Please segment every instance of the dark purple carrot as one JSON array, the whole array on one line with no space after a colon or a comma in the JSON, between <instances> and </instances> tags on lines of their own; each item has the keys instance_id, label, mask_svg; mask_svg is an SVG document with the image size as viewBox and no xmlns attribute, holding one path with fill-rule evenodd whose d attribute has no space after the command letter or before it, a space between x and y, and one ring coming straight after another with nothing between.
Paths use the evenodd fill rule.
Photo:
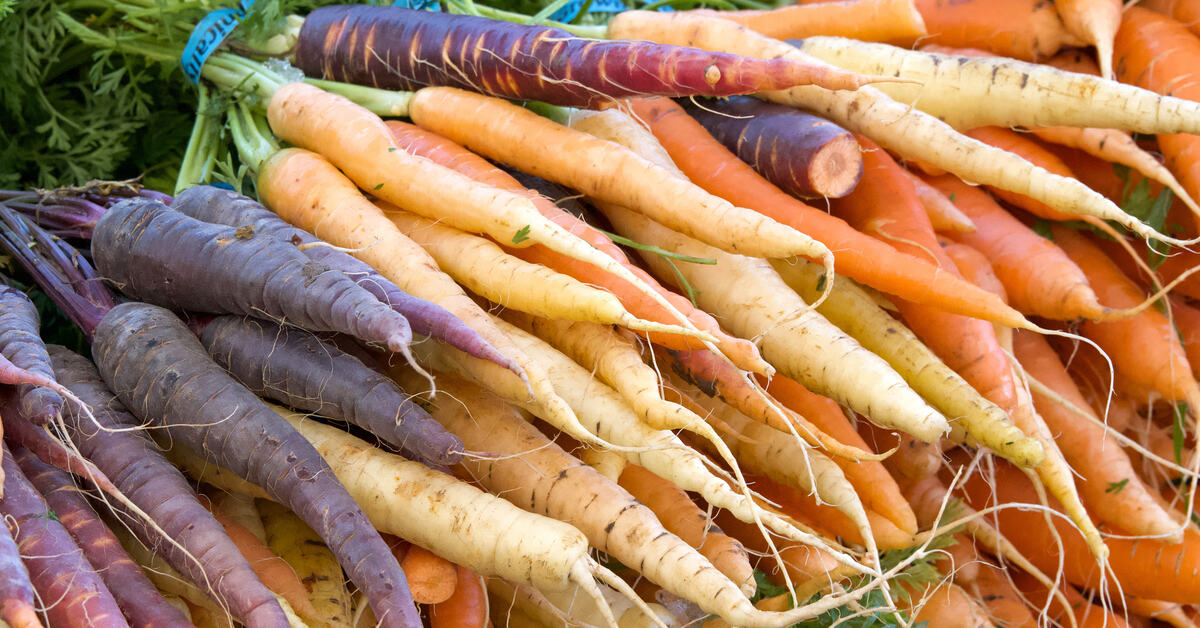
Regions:
<instances>
[{"instance_id":1,"label":"dark purple carrot","mask_svg":"<svg viewBox=\"0 0 1200 628\"><path fill-rule=\"evenodd\" d=\"M12 628L42 628L34 607L34 591L27 568L21 560L18 548L7 525L0 525L0 618ZM3 474L0 472L0 482L3 482Z\"/></svg>"},{"instance_id":2,"label":"dark purple carrot","mask_svg":"<svg viewBox=\"0 0 1200 628\"><path fill-rule=\"evenodd\" d=\"M349 5L320 7L308 14L298 37L294 63L309 76L396 90L411 90L430 85L453 86L505 98L537 100L559 105L588 107L636 95L723 96L773 90L818 83L831 89L855 89L870 80L852 73L784 59L763 60L642 41L616 41L581 38L559 28L521 25L484 18L383 6Z\"/></svg>"},{"instance_id":3,"label":"dark purple carrot","mask_svg":"<svg viewBox=\"0 0 1200 628\"><path fill-rule=\"evenodd\" d=\"M863 161L859 145L850 132L825 119L788 106L773 104L751 97L739 96L724 100L706 99L693 102L685 99L679 101L689 115L697 119L715 138L775 185L796 196L837 198L850 194L863 174Z\"/></svg>"},{"instance_id":4,"label":"dark purple carrot","mask_svg":"<svg viewBox=\"0 0 1200 628\"><path fill-rule=\"evenodd\" d=\"M209 355L247 388L259 396L271 398L291 407L354 423L401 450L410 458L436 466L452 465L462 459L463 444L418 406L390 379L363 364L360 360L305 330L281 326L273 322L243 317L221 316L206 323L200 338Z\"/></svg>"},{"instance_id":5,"label":"dark purple carrot","mask_svg":"<svg viewBox=\"0 0 1200 628\"><path fill-rule=\"evenodd\" d=\"M511 361L496 350L474 330L452 314L437 304L412 296L378 273L370 266L338 249L328 246L309 232L294 227L253 199L220 188L200 185L186 189L177 196L171 207L198 220L234 227L252 226L255 232L299 245L310 259L341 271L370 293L406 318L415 333L439 339L471 355L508 368Z\"/></svg>"},{"instance_id":6,"label":"dark purple carrot","mask_svg":"<svg viewBox=\"0 0 1200 628\"><path fill-rule=\"evenodd\" d=\"M39 316L36 308L24 293L4 283L0 283L0 352L16 365L49 379L55 378L39 332ZM59 394L50 389L24 384L19 387L21 410L24 415L39 424L47 424L60 414L64 402Z\"/></svg>"},{"instance_id":7,"label":"dark purple carrot","mask_svg":"<svg viewBox=\"0 0 1200 628\"><path fill-rule=\"evenodd\" d=\"M199 341L176 316L161 308L141 303L124 303L111 310L94 331L93 352L98 368L108 385L134 414L167 428L169 436L263 489L274 499L289 507L324 539L354 583L364 592L382 626L422 626L403 572L383 540L313 446L288 423L212 361Z\"/></svg>"},{"instance_id":8,"label":"dark purple carrot","mask_svg":"<svg viewBox=\"0 0 1200 628\"><path fill-rule=\"evenodd\" d=\"M197 312L238 314L279 319L311 330L340 332L383 345L394 352L407 352L412 336L407 320L354 283L341 272L307 257L292 245L255 232L252 227L236 228L202 222L149 200L134 199L112 206L96 225L90 247L98 272L131 298L167 307Z\"/></svg>"},{"instance_id":9,"label":"dark purple carrot","mask_svg":"<svg viewBox=\"0 0 1200 628\"><path fill-rule=\"evenodd\" d=\"M56 627L129 627L120 609L109 590L42 497L21 471L8 447L4 444L2 465L5 475L4 499L0 501L0 511L9 527L50 625Z\"/></svg>"},{"instance_id":10,"label":"dark purple carrot","mask_svg":"<svg viewBox=\"0 0 1200 628\"><path fill-rule=\"evenodd\" d=\"M93 510L74 483L70 475L44 463L30 452L18 450L14 453L17 464L28 479L42 495L50 509L82 550L87 561L95 567L132 627L148 628L173 627L183 628L191 625L185 616L167 601L120 545L119 540Z\"/></svg>"},{"instance_id":11,"label":"dark purple carrot","mask_svg":"<svg viewBox=\"0 0 1200 628\"><path fill-rule=\"evenodd\" d=\"M198 500L188 480L162 454L141 428L142 423L129 413L108 389L91 362L61 346L51 345L48 349L54 367L61 381L93 409L96 423L69 409L64 414L64 421L71 438L83 455L105 471L132 502L137 505L162 532L157 532L138 517L122 517L140 540L201 589L209 591L239 620L247 626L286 626L286 617L271 592L259 581L252 568L226 535L224 529ZM173 539L178 545L165 541L162 533Z\"/></svg>"}]
</instances>

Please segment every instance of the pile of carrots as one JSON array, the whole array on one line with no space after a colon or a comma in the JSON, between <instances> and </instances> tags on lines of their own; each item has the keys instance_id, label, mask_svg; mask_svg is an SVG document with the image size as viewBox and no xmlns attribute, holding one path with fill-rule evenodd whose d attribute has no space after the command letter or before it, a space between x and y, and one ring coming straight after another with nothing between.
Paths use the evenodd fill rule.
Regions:
<instances>
[{"instance_id":1,"label":"pile of carrots","mask_svg":"<svg viewBox=\"0 0 1200 628\"><path fill-rule=\"evenodd\" d=\"M546 24L481 3L450 1L446 13L364 5L324 6L284 21L271 49L235 37L202 67L202 106L175 191L101 180L73 189L0 191L0 247L84 335L83 353L42 341L37 308L12 279L0 282L0 626L432 626L1139 626L1200 624L1200 521L1194 503L1200 470L1200 66L1200 2L1092 0L838 0L751 11L621 11L604 25ZM103 10L130 13L126 28L104 33L64 16L81 41L174 65L181 51L156 3L95 1ZM241 191L212 185L216 150L233 152L252 180Z\"/></svg>"}]
</instances>

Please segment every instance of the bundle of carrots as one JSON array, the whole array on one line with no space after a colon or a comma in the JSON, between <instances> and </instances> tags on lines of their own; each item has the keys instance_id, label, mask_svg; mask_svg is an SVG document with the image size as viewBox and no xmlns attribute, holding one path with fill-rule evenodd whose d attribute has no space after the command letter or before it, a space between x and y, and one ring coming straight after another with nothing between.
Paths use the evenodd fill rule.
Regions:
<instances>
[{"instance_id":1,"label":"bundle of carrots","mask_svg":"<svg viewBox=\"0 0 1200 628\"><path fill-rule=\"evenodd\" d=\"M0 488L0 622L12 626L790 626L1195 625L1200 616L1200 520L1195 513L1200 395L1200 173L1189 154L1200 127L1200 92L1188 60L1200 57L1200 8L1180 0L1124 8L1115 0L977 0L843 0L746 11L619 12L603 26L540 23L497 7L451 0L447 13L378 6L324 6L284 21L275 43L237 39L204 63L197 123L172 194L109 181L56 190L0 191L0 247L83 334L79 347L45 344L37 310L15 279L0 278ZM92 3L129 17L118 30L61 17L81 42L170 64L179 61L177 8L146 0ZM250 180L218 165L227 151Z\"/></svg>"}]
</instances>

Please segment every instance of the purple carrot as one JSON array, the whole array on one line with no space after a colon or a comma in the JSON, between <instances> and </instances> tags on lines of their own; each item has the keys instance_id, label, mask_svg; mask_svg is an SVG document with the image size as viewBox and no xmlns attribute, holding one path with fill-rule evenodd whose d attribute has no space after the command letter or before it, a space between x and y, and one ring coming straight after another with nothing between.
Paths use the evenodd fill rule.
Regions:
<instances>
[{"instance_id":1,"label":"purple carrot","mask_svg":"<svg viewBox=\"0 0 1200 628\"><path fill-rule=\"evenodd\" d=\"M825 119L789 106L768 103L752 97L739 96L725 100L705 99L694 102L684 99L679 101L686 111L727 148L750 165L765 178L789 193L797 196L839 198L852 192L864 172L860 145L849 131Z\"/></svg>"},{"instance_id":2,"label":"purple carrot","mask_svg":"<svg viewBox=\"0 0 1200 628\"><path fill-rule=\"evenodd\" d=\"M18 548L7 525L0 525L0 618L12 628L42 628L34 607L34 591L27 568L21 560ZM0 484L4 479L2 472L0 472Z\"/></svg>"},{"instance_id":3,"label":"purple carrot","mask_svg":"<svg viewBox=\"0 0 1200 628\"><path fill-rule=\"evenodd\" d=\"M413 296L402 290L367 264L335 248L328 246L309 232L294 227L254 200L220 188L204 185L187 188L178 195L171 207L198 220L234 227L252 226L255 232L299 245L310 259L341 271L378 299L406 317L414 332L439 339L471 355L519 372L520 368L510 359L495 349L474 330L441 306Z\"/></svg>"},{"instance_id":4,"label":"purple carrot","mask_svg":"<svg viewBox=\"0 0 1200 628\"><path fill-rule=\"evenodd\" d=\"M26 418L14 404L8 393L0 393L0 397L4 397L4 403L0 403L0 414L4 427L5 439L30 451L45 463L64 471L85 478L101 490L111 495L119 494L119 490L102 471L97 468L91 461L74 452L48 432L44 426L37 425Z\"/></svg>"},{"instance_id":5,"label":"purple carrot","mask_svg":"<svg viewBox=\"0 0 1200 628\"><path fill-rule=\"evenodd\" d=\"M134 414L168 428L169 436L265 490L274 499L289 507L324 539L354 583L362 590L383 626L422 626L402 571L388 547L315 448L288 423L212 361L199 341L177 317L161 307L139 303L124 303L109 311L94 332L93 351L98 369L110 387Z\"/></svg>"},{"instance_id":6,"label":"purple carrot","mask_svg":"<svg viewBox=\"0 0 1200 628\"><path fill-rule=\"evenodd\" d=\"M130 500L149 516L151 521L179 546L169 542L138 517L123 517L139 539L202 590L211 590L236 618L247 626L286 626L286 616L271 592L261 583L250 565L227 536L222 526L198 500L188 480L162 454L141 428L142 423L129 413L108 389L91 362L61 346L51 345L48 349L54 367L62 382L93 409L96 423L69 409L64 414L64 421L73 441L81 453L109 475ZM192 557L204 557L201 562Z\"/></svg>"},{"instance_id":7,"label":"purple carrot","mask_svg":"<svg viewBox=\"0 0 1200 628\"><path fill-rule=\"evenodd\" d=\"M44 463L29 451L15 451L14 455L21 470L42 495L51 509L82 551L89 563L94 567L120 607L131 626L147 628L184 628L192 625L182 613L169 603L124 550L118 539L93 510L74 484L70 475Z\"/></svg>"},{"instance_id":8,"label":"purple carrot","mask_svg":"<svg viewBox=\"0 0 1200 628\"><path fill-rule=\"evenodd\" d=\"M383 6L342 5L317 8L307 15L296 45L295 64L309 76L396 90L412 90L429 85L453 86L507 98L537 100L558 105L588 107L637 95L691 96L696 95L723 96L774 90L814 83L816 73L836 79L820 83L835 89L854 89L868 81L862 77L837 70L815 70L813 65L784 59L763 60L642 41L615 41L581 38L559 28L521 25L484 18Z\"/></svg>"},{"instance_id":9,"label":"purple carrot","mask_svg":"<svg viewBox=\"0 0 1200 628\"><path fill-rule=\"evenodd\" d=\"M97 224L90 246L97 270L129 297L167 307L198 312L237 314L280 319L311 330L346 333L369 342L378 342L394 352L407 352L412 336L407 320L354 283L341 272L313 260L289 244L255 232L252 227L235 228L198 221L152 200L134 199L112 206Z\"/></svg>"},{"instance_id":10,"label":"purple carrot","mask_svg":"<svg viewBox=\"0 0 1200 628\"><path fill-rule=\"evenodd\" d=\"M45 347L39 333L39 316L36 308L24 293L4 283L0 283L0 353L18 366L52 380L54 376ZM46 425L60 414L64 401L59 394L47 388L24 384L19 387L21 412L36 423Z\"/></svg>"},{"instance_id":11,"label":"purple carrot","mask_svg":"<svg viewBox=\"0 0 1200 628\"><path fill-rule=\"evenodd\" d=\"M200 338L209 355L247 388L257 395L274 399L288 406L356 424L415 459L434 466L452 465L461 460L464 447L460 439L449 433L390 379L366 366L358 359L304 330L282 326L269 321L235 316L221 316L206 324Z\"/></svg>"},{"instance_id":12,"label":"purple carrot","mask_svg":"<svg viewBox=\"0 0 1200 628\"><path fill-rule=\"evenodd\" d=\"M109 590L42 497L17 466L13 453L4 445L2 465L5 475L4 499L0 501L0 512L9 526L38 596L44 607L48 623L55 627L129 627L120 609ZM24 455L18 448L16 453Z\"/></svg>"}]
</instances>

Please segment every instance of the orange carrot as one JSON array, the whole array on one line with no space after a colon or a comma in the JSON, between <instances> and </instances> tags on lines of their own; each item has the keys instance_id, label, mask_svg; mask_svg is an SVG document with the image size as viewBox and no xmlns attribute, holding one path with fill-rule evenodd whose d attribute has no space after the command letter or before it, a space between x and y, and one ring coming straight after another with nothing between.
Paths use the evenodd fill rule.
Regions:
<instances>
[{"instance_id":1,"label":"orange carrot","mask_svg":"<svg viewBox=\"0 0 1200 628\"><path fill-rule=\"evenodd\" d=\"M430 611L430 628L486 628L489 622L488 601L482 577L461 566L456 566L457 582L453 594L444 602L434 605Z\"/></svg>"},{"instance_id":2,"label":"orange carrot","mask_svg":"<svg viewBox=\"0 0 1200 628\"><path fill-rule=\"evenodd\" d=\"M1072 172L1058 158L1029 138L1008 129L997 127L980 127L967 132L967 135L986 144L1014 153L1060 176L1074 177ZM989 190L998 197L1043 218L1054 220L1069 220L1077 217L1054 209L1043 203L1022 195L989 186Z\"/></svg>"},{"instance_id":3,"label":"orange carrot","mask_svg":"<svg viewBox=\"0 0 1200 628\"><path fill-rule=\"evenodd\" d=\"M910 593L900 603L902 607L915 612L913 616L914 622L924 622L930 626L954 626L966 628L988 628L993 626L985 609L958 586L949 582L941 582L923 587L915 587L910 584L901 585Z\"/></svg>"},{"instance_id":4,"label":"orange carrot","mask_svg":"<svg viewBox=\"0 0 1200 628\"><path fill-rule=\"evenodd\" d=\"M270 590L286 600L297 613L304 617L316 616L316 610L308 598L307 590L289 564L272 551L248 529L232 520L219 510L214 510L213 515L225 529L226 533L249 563L258 577Z\"/></svg>"},{"instance_id":5,"label":"orange carrot","mask_svg":"<svg viewBox=\"0 0 1200 628\"><path fill-rule=\"evenodd\" d=\"M1091 603L1070 586L1064 585L1059 588L1070 606L1066 607L1056 598L1049 605L1048 618L1062 626L1067 625L1067 613L1074 617L1075 622L1079 628L1131 628L1122 616ZM1010 574L1018 591L1028 599L1033 607L1039 609L1046 607L1049 592L1044 585L1038 582L1031 575L1013 569Z\"/></svg>"},{"instance_id":6,"label":"orange carrot","mask_svg":"<svg viewBox=\"0 0 1200 628\"><path fill-rule=\"evenodd\" d=\"M440 604L447 601L454 595L458 583L457 567L448 561L417 545L410 545L401 562L401 566L405 572L414 601L421 604Z\"/></svg>"},{"instance_id":7,"label":"orange carrot","mask_svg":"<svg viewBox=\"0 0 1200 628\"><path fill-rule=\"evenodd\" d=\"M863 544L863 538L857 527L848 517L832 506L818 503L816 499L803 491L781 484L765 477L746 474L746 478L755 491L778 505L781 512L805 524L828 530L837 536L855 544ZM881 551L906 548L913 544L912 535L905 533L876 512L868 510L867 513L877 546Z\"/></svg>"},{"instance_id":8,"label":"orange carrot","mask_svg":"<svg viewBox=\"0 0 1200 628\"><path fill-rule=\"evenodd\" d=\"M952 176L944 176L930 181L936 188L955 199L955 203L978 227L976 232L951 235L955 240L969 245L985 254L1005 288L1008 297L1019 311L1059 320L1071 320L1082 317L1095 318L1101 316L1104 311L1084 274L1058 246L1025 226L994 201L987 193Z\"/></svg>"},{"instance_id":9,"label":"orange carrot","mask_svg":"<svg viewBox=\"0 0 1200 628\"><path fill-rule=\"evenodd\" d=\"M765 573L772 582L780 585L784 582L779 565L780 558L790 578L795 582L801 582L820 577L827 577L831 582L835 582L849 575L845 568L820 548L802 544L790 543L777 537L772 538L779 550L779 560L772 556L768 546L757 526L739 520L726 511L719 511L716 515L716 521L725 531L751 551L756 562L755 567Z\"/></svg>"},{"instance_id":10,"label":"orange carrot","mask_svg":"<svg viewBox=\"0 0 1200 628\"><path fill-rule=\"evenodd\" d=\"M1052 3L1032 0L969 0L954 2L944 2L940 0L917 0L917 5L925 21L929 36L926 42L951 46L984 48L995 54L1030 61L1036 61L1055 54L1063 45L1075 45L1079 41L1067 31Z\"/></svg>"},{"instance_id":11,"label":"orange carrot","mask_svg":"<svg viewBox=\"0 0 1200 628\"><path fill-rule=\"evenodd\" d=\"M1200 388L1194 378L1185 352L1174 329L1166 317L1150 308L1130 319L1108 322L1085 321L1080 328L1081 333L1095 341L1110 356L1116 369L1133 383L1156 392L1168 400L1187 401L1192 408L1200 408ZM1124 275L1107 256L1081 233L1055 224L1051 229L1056 243L1080 266L1103 303L1110 307L1127 308L1137 305L1145 299L1141 289ZM1147 363L1146 355L1156 356L1152 362Z\"/></svg>"},{"instance_id":12,"label":"orange carrot","mask_svg":"<svg viewBox=\"0 0 1200 628\"><path fill-rule=\"evenodd\" d=\"M1008 628L1034 628L1038 625L1026 603L1001 569L988 564L981 564L978 569L978 574L975 580L963 587L981 601L993 623Z\"/></svg>"},{"instance_id":13,"label":"orange carrot","mask_svg":"<svg viewBox=\"0 0 1200 628\"><path fill-rule=\"evenodd\" d=\"M1192 100L1200 100L1200 86L1195 59L1200 58L1200 37L1190 32L1183 24L1149 9L1133 6L1124 12L1121 26L1115 41L1115 69L1118 80L1164 94ZM1170 170L1180 181L1190 197L1196 200L1200 195L1200 137L1186 134L1158 135L1158 143Z\"/></svg>"},{"instance_id":14,"label":"orange carrot","mask_svg":"<svg viewBox=\"0 0 1200 628\"><path fill-rule=\"evenodd\" d=\"M1171 312L1174 324L1178 330L1189 362L1192 366L1194 377L1200 379L1200 309L1176 297L1170 297Z\"/></svg>"},{"instance_id":15,"label":"orange carrot","mask_svg":"<svg viewBox=\"0 0 1200 628\"><path fill-rule=\"evenodd\" d=\"M710 192L741 206L753 209L812 236L825 243L834 254L838 272L880 290L919 302L934 304L949 311L996 321L1015 327L1023 326L1023 318L989 294L937 269L934 265L899 253L894 249L850 229L845 223L802 203L771 185L726 149L672 101L666 99L630 101L638 117L647 124L674 161L687 176Z\"/></svg>"},{"instance_id":16,"label":"orange carrot","mask_svg":"<svg viewBox=\"0 0 1200 628\"><path fill-rule=\"evenodd\" d=\"M943 194L918 176L906 170L906 174L912 182L914 189L926 212L935 231L958 232L975 232L976 228L972 221Z\"/></svg>"},{"instance_id":17,"label":"orange carrot","mask_svg":"<svg viewBox=\"0 0 1200 628\"><path fill-rule=\"evenodd\" d=\"M1200 4L1192 0L1141 0L1137 5L1166 15L1183 24L1193 33L1200 37Z\"/></svg>"},{"instance_id":18,"label":"orange carrot","mask_svg":"<svg viewBox=\"0 0 1200 628\"><path fill-rule=\"evenodd\" d=\"M890 42L908 44L927 34L924 21L911 0L842 0L808 5L792 5L770 10L754 11L749 10L710 12L718 17L731 20L767 36L779 39L802 38L816 35L845 37L865 41Z\"/></svg>"},{"instance_id":19,"label":"orange carrot","mask_svg":"<svg viewBox=\"0 0 1200 628\"><path fill-rule=\"evenodd\" d=\"M1056 443L1079 477L1076 483L1087 507L1098 517L1132 534L1143 535L1174 535L1179 527L1159 505L1154 496L1140 480L1128 456L1099 425L1077 415L1048 397L1034 392L1034 404L1049 428L1057 435ZM1014 349L1016 357L1028 374L1080 409L1087 411L1089 406L1051 346L1041 337L1028 332L1019 331L1015 334Z\"/></svg>"},{"instance_id":20,"label":"orange carrot","mask_svg":"<svg viewBox=\"0 0 1200 628\"><path fill-rule=\"evenodd\" d=\"M1054 5L1067 31L1077 38L1090 44L1095 47L1101 70L1101 77L1112 78L1113 41L1121 22L1122 0L1055 0Z\"/></svg>"}]
</instances>

